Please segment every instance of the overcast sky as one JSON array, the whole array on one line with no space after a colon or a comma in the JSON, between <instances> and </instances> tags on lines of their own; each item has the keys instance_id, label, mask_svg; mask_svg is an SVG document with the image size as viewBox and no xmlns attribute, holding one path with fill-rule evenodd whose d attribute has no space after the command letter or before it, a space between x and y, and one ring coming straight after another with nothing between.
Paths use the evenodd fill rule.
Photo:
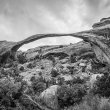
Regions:
<instances>
[{"instance_id":1,"label":"overcast sky","mask_svg":"<svg viewBox=\"0 0 110 110\"><path fill-rule=\"evenodd\" d=\"M23 39L35 34L44 33L60 33L65 32L63 33L70 32L76 32L84 30L90 29L93 23L99 21L101 18L110 16L109 14L110 12L110 0L0 0L0 40L17 41L23 40ZM63 37L61 38L51 38L39 40L29 44L22 47L23 50L35 47L40 45L63 44L75 43L76 42L80 40L70 37Z\"/></svg>"}]
</instances>

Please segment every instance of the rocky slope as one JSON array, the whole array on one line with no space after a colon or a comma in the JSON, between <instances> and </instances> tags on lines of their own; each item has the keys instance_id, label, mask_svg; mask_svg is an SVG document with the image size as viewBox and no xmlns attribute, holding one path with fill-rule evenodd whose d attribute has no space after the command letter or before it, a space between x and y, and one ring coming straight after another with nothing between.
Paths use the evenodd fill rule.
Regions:
<instances>
[{"instance_id":1,"label":"rocky slope","mask_svg":"<svg viewBox=\"0 0 110 110\"><path fill-rule=\"evenodd\" d=\"M92 29L85 31L76 33L58 34L39 34L32 36L28 37L28 38L18 42L0 41L0 67L0 90L5 87L6 91L3 89L4 92L0 93L4 97L0 97L0 104L5 107L17 108L18 106L26 110L36 110L36 107L41 110L59 110L63 107L68 107L69 104L73 106L77 101L81 101L83 96L85 96L86 91L87 92L93 88L94 82L97 80L97 76L100 77L104 75L105 73L109 73L110 57L110 43L109 45L110 40L109 36L110 32L110 18L103 18L99 22L94 24ZM42 46L27 50L26 52L16 51L23 45L43 38L50 37L59 37L62 36L71 36L83 39L84 40L75 44L65 45ZM5 104L1 102L6 102L6 98L10 104ZM105 75L105 79L103 79L104 83L107 78L109 76ZM16 106L12 107L13 102ZM13 87L15 90L13 94ZM18 89L20 85L21 89ZM17 99L16 96L20 96ZM85 92L85 87L87 87L86 90ZM81 98L79 96L82 94ZM77 93L80 91L80 94ZM75 98L73 97L78 96ZM9 93L6 92L9 91ZM109 92L108 88L107 89Z\"/></svg>"}]
</instances>

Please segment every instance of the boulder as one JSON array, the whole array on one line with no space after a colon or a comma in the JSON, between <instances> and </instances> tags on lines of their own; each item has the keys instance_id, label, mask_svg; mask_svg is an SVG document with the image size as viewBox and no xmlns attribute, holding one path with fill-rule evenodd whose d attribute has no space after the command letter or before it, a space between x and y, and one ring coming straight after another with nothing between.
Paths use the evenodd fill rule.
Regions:
<instances>
[{"instance_id":1,"label":"boulder","mask_svg":"<svg viewBox=\"0 0 110 110\"><path fill-rule=\"evenodd\" d=\"M102 77L104 75L102 74L93 74L92 76L91 74L90 80L90 84L91 88L92 88L94 84L97 80L97 77Z\"/></svg>"},{"instance_id":2,"label":"boulder","mask_svg":"<svg viewBox=\"0 0 110 110\"><path fill-rule=\"evenodd\" d=\"M80 63L79 66L84 67L87 65L84 63Z\"/></svg>"},{"instance_id":3,"label":"boulder","mask_svg":"<svg viewBox=\"0 0 110 110\"><path fill-rule=\"evenodd\" d=\"M64 78L64 81L69 81L73 80L73 79L72 75L67 75L69 74L65 75L62 75L61 78Z\"/></svg>"},{"instance_id":4,"label":"boulder","mask_svg":"<svg viewBox=\"0 0 110 110\"><path fill-rule=\"evenodd\" d=\"M41 99L47 107L52 108L54 110L58 110L59 108L59 106L57 96L57 91L59 87L60 89L60 86L56 85L52 85L54 86L51 86L41 93L40 96Z\"/></svg>"}]
</instances>

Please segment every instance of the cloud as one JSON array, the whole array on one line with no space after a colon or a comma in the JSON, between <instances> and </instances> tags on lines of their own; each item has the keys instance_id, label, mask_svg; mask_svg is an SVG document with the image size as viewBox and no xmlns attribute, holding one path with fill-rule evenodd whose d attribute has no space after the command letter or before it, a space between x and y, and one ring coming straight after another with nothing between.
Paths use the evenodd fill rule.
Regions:
<instances>
[{"instance_id":1,"label":"cloud","mask_svg":"<svg viewBox=\"0 0 110 110\"><path fill-rule=\"evenodd\" d=\"M98 21L102 18L109 17L110 15L109 16L110 10L110 0L85 0L85 4L87 11L86 10L87 15L82 17L82 19L85 21L83 22L87 22L85 23L91 25L94 23Z\"/></svg>"},{"instance_id":2,"label":"cloud","mask_svg":"<svg viewBox=\"0 0 110 110\"><path fill-rule=\"evenodd\" d=\"M110 1L108 0L18 0L0 0L0 40L7 40L18 41L28 37L29 36L39 33L61 33L66 32L64 33L71 32L76 32L84 30L91 28L91 25L95 22L96 22L103 17L107 17L109 15L110 11ZM74 43L79 41L80 40L75 38L69 37L64 37L60 38L53 38L43 39L26 45L21 48L27 49L33 47L40 46L38 45L59 44L66 44L71 42Z\"/></svg>"}]
</instances>

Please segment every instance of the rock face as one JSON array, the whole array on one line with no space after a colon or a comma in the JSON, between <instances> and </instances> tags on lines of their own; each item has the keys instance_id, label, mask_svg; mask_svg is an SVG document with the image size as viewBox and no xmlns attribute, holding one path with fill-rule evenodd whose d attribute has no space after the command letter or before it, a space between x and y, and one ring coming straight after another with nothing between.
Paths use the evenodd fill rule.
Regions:
<instances>
[{"instance_id":1,"label":"rock face","mask_svg":"<svg viewBox=\"0 0 110 110\"><path fill-rule=\"evenodd\" d=\"M15 55L17 50L23 45L34 41L37 40L44 38L51 37L70 36L71 36L75 37L80 38L87 42L88 43L82 42L82 46L81 47L79 43L78 43L72 46L77 48L74 48L74 50L77 54L78 52L80 53L84 48L87 54L88 50L94 52L96 56L97 59L102 63L106 63L110 65L110 48L109 50L110 42L109 44L110 40L109 36L110 34L110 18L104 18L99 21L101 22L96 23L92 26L93 28L93 29L81 32L76 33L62 34L39 34L28 37L28 38L18 42L12 42L4 41L0 41L0 63L5 63L5 62L9 57L13 59ZM61 48L55 49L51 49L46 52L45 50L45 54L49 55L49 53L51 54L60 53L58 52L62 53L60 52L66 53L63 50L66 50L66 47L64 47L65 49L61 46Z\"/></svg>"},{"instance_id":2,"label":"rock face","mask_svg":"<svg viewBox=\"0 0 110 110\"><path fill-rule=\"evenodd\" d=\"M91 88L93 88L93 84L97 81L97 77L99 77L99 78L103 76L103 74L93 74L92 76L91 74L90 81Z\"/></svg>"},{"instance_id":3,"label":"rock face","mask_svg":"<svg viewBox=\"0 0 110 110\"><path fill-rule=\"evenodd\" d=\"M57 96L57 91L59 87L58 85L54 85L52 86L51 86L47 89L41 93L40 97L46 105L54 110L58 110L59 108Z\"/></svg>"},{"instance_id":4,"label":"rock face","mask_svg":"<svg viewBox=\"0 0 110 110\"><path fill-rule=\"evenodd\" d=\"M56 34L36 34L38 35L34 35L30 37L28 37L28 38L18 42L12 42L4 41L0 41L0 63L5 63L5 62L9 57L13 59L15 55L17 50L23 45L34 41L37 40L48 37L54 37L58 35ZM57 36L61 36L63 35L59 35Z\"/></svg>"}]
</instances>

